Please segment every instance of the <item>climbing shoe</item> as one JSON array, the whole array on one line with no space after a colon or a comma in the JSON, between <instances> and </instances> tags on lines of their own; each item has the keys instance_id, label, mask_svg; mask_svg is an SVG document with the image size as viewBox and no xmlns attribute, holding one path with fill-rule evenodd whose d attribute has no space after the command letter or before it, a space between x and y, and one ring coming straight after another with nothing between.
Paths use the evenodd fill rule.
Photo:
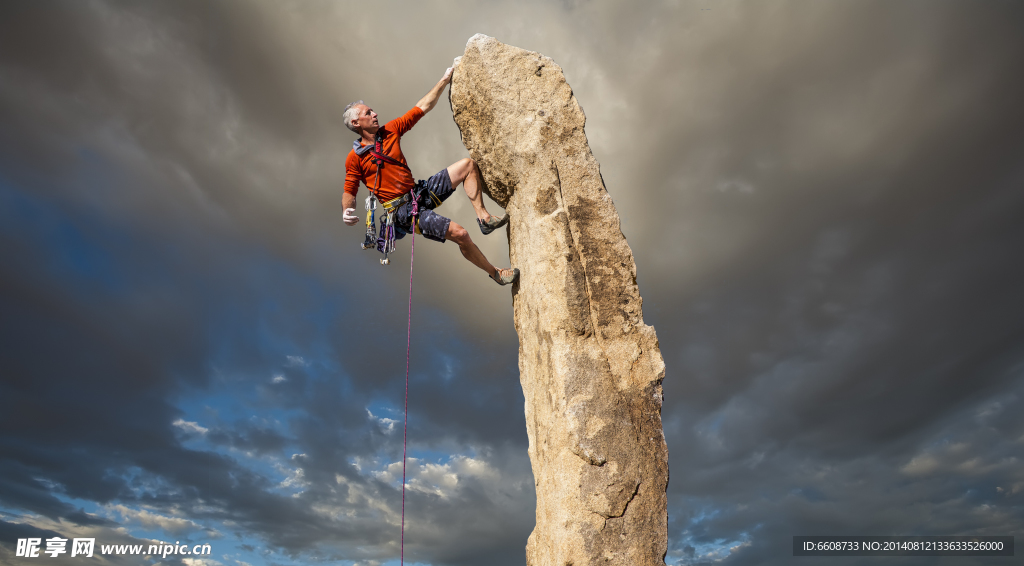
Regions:
<instances>
[{"instance_id":1,"label":"climbing shoe","mask_svg":"<svg viewBox=\"0 0 1024 566\"><path fill-rule=\"evenodd\" d=\"M503 286L516 282L519 278L520 272L518 268L515 268L510 270L506 270L496 269L494 273L489 277L494 281ZM503 275L501 271L511 271L511 275Z\"/></svg>"},{"instance_id":2,"label":"climbing shoe","mask_svg":"<svg viewBox=\"0 0 1024 566\"><path fill-rule=\"evenodd\" d=\"M486 235L503 226L509 221L509 216L506 212L505 216L500 219L492 216L485 222L479 219L477 221L482 233Z\"/></svg>"}]
</instances>

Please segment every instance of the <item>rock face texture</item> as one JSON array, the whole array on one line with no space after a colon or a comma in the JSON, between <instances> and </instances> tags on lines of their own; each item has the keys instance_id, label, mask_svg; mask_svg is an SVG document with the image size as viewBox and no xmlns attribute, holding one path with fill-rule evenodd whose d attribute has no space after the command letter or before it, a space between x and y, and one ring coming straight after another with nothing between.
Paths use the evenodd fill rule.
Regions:
<instances>
[{"instance_id":1,"label":"rock face texture","mask_svg":"<svg viewBox=\"0 0 1024 566\"><path fill-rule=\"evenodd\" d=\"M663 565L667 546L667 509L668 455L661 422L663 362L654 329L643 322L634 260L584 132L585 117L558 65L551 59L478 34L470 39L454 73L449 94L454 115L465 145L483 173L487 194L510 212L509 236L511 263L523 272L514 292L514 321L520 340L519 362L537 501L536 526L527 544L527 563L532 566Z\"/></svg>"}]
</instances>

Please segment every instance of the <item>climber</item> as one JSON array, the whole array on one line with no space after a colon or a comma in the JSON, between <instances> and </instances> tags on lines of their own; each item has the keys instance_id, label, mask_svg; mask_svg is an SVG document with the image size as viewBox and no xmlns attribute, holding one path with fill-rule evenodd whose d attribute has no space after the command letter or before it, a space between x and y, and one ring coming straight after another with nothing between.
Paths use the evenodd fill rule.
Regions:
<instances>
[{"instance_id":1,"label":"climber","mask_svg":"<svg viewBox=\"0 0 1024 566\"><path fill-rule=\"evenodd\" d=\"M464 257L485 272L501 286L515 282L519 275L519 269L498 269L489 262L462 226L432 210L450 196L459 184L463 183L465 191L476 212L478 225L485 235L506 224L508 215L500 219L488 214L482 199L482 176L475 162L469 158L462 159L425 180L415 181L400 147L400 138L414 126L422 116L434 107L440 95L451 80L452 68L448 68L439 82L411 109L401 117L379 126L377 114L361 100L347 106L343 115L346 127L359 135L347 157L343 199L345 225L354 225L360 221L354 210L360 182L366 185L372 196L367 199L367 242L363 248L371 247L373 196L381 203L385 211L382 215L381 237L377 248L384 252L393 250L393 240L412 232L412 198L417 200L419 212L416 230L428 239L444 242L447 238L457 243ZM386 248L386 228L391 228L391 249Z\"/></svg>"}]
</instances>

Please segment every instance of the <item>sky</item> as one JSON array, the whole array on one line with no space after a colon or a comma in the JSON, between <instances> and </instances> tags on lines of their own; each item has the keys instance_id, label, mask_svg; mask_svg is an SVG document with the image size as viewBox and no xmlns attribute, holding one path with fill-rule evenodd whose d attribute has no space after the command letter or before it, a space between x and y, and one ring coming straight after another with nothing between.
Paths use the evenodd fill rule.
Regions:
<instances>
[{"instance_id":1,"label":"sky","mask_svg":"<svg viewBox=\"0 0 1024 566\"><path fill-rule=\"evenodd\" d=\"M361 249L362 229L341 223L344 159L355 136L342 126L345 103L364 98L385 120L402 115L432 87L476 32L551 57L560 65L588 119L586 132L635 257L646 322L656 327L665 364L663 423L670 453L668 565L790 565L795 535L1024 535L1024 55L1024 4L1012 1L509 1L465 2L191 1L11 0L0 9L0 564L75 563L83 558L17 558L17 538L92 537L98 544L210 543L210 556L94 557L95 564L157 564L197 566L385 565L398 564L408 238L387 268ZM405 558L421 566L522 565L536 498L529 461L510 292L488 281L449 244L417 240L413 297ZM401 142L415 176L423 179L467 155L445 97ZM1014 558L885 558L887 565L1010 565ZM485 237L471 229L472 238L497 265L509 262L504 230ZM473 209L460 190L438 212L473 227ZM878 558L845 558L844 565L877 564Z\"/></svg>"}]
</instances>

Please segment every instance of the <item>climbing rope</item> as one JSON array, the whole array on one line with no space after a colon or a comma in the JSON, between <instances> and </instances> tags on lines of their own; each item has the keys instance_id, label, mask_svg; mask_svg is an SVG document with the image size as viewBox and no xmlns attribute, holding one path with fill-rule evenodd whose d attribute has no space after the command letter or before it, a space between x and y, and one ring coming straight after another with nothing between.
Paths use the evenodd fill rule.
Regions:
<instances>
[{"instance_id":1,"label":"climbing rope","mask_svg":"<svg viewBox=\"0 0 1024 566\"><path fill-rule=\"evenodd\" d=\"M401 552L400 565L404 566L404 528L405 506L406 471L407 441L409 379L411 336L411 323L412 293L414 258L415 229L418 213L418 203L415 196L412 200L412 210L411 219L413 228L411 236L410 267L410 276L408 310L407 345L407 363L405 381L405 417L403 431L403 470L402 493L401 543Z\"/></svg>"}]
</instances>

